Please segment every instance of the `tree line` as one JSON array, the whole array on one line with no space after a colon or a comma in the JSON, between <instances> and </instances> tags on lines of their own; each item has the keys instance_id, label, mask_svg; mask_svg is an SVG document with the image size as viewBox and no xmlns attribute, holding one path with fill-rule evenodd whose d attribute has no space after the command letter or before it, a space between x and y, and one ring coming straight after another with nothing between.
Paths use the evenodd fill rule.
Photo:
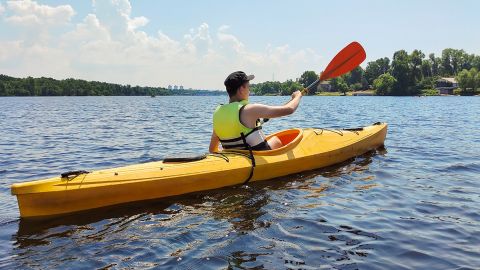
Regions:
<instances>
[{"instance_id":1,"label":"tree line","mask_svg":"<svg viewBox=\"0 0 480 270\"><path fill-rule=\"evenodd\" d=\"M410 54L404 50L395 51L391 60L385 57L367 63L366 68L358 67L346 74L328 81L332 90L345 93L348 91L373 89L376 95L393 95L397 96L420 95L424 91L434 89L436 81L442 77L452 77L457 80L460 90L460 94L467 95L475 94L480 85L480 56L473 54L469 54L462 50L448 48L443 50L439 57L432 53L427 56L420 50L413 50ZM306 71L294 81L290 80L283 82L266 82L252 85L252 91L258 95L287 95L296 90L302 89L317 79L318 75L313 71ZM324 90L319 85L317 92Z\"/></svg>"},{"instance_id":2,"label":"tree line","mask_svg":"<svg viewBox=\"0 0 480 270\"><path fill-rule=\"evenodd\" d=\"M442 77L452 77L456 79L461 89L460 94L466 95L470 95L475 93L477 87L480 87L480 74L477 73L480 68L480 56L467 53L463 50L447 48L442 51L441 56L436 56L432 52L427 58L421 50L414 50L409 54L406 50L401 50L394 53L391 63L389 65L389 58L384 58L368 63L366 69L366 73L377 95L417 95L421 94L423 90L433 89L437 80ZM383 64L382 70L379 68Z\"/></svg>"},{"instance_id":3,"label":"tree line","mask_svg":"<svg viewBox=\"0 0 480 270\"><path fill-rule=\"evenodd\" d=\"M16 78L0 74L0 96L150 96L185 95L222 95L226 93L222 91L192 90L188 89L168 89L160 87L148 87L125 85L94 81L90 81L75 79L58 80L44 77L38 78L29 77L25 78Z\"/></svg>"},{"instance_id":4,"label":"tree line","mask_svg":"<svg viewBox=\"0 0 480 270\"><path fill-rule=\"evenodd\" d=\"M448 48L443 50L439 57L432 53L427 56L420 50L414 50L410 53L404 50L395 51L391 61L387 56L367 63L365 70L360 66L345 75L332 79L328 82L331 90L345 93L348 91L373 89L376 95L394 95L398 96L419 95L424 91L428 91L435 88L436 81L442 77L454 77L458 81L461 95L474 95L480 86L480 56L473 54L469 54L462 50ZM159 87L146 87L115 84L103 82L74 79L57 80L43 77L39 78L16 78L0 74L0 96L118 96L173 95L219 95L226 94L222 91L180 90L172 90ZM257 95L289 95L293 92L305 88L317 79L318 75L313 71L305 71L299 78L282 82L276 81L269 81L251 85L251 91ZM316 92L323 91L323 86L319 85Z\"/></svg>"}]
</instances>

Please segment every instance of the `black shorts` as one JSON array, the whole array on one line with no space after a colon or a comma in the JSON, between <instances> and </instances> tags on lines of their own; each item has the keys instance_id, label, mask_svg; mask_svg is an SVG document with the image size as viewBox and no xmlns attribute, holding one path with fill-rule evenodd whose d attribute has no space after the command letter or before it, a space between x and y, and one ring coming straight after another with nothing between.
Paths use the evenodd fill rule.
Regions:
<instances>
[{"instance_id":1,"label":"black shorts","mask_svg":"<svg viewBox=\"0 0 480 270\"><path fill-rule=\"evenodd\" d=\"M257 151L263 151L272 150L267 141L265 141L259 144L254 147L252 147L252 150Z\"/></svg>"}]
</instances>

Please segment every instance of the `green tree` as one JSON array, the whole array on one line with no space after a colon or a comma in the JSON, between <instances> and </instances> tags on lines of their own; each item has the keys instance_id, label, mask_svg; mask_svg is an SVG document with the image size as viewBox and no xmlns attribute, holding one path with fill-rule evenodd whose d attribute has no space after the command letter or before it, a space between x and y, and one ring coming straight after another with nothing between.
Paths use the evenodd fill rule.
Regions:
<instances>
[{"instance_id":1,"label":"green tree","mask_svg":"<svg viewBox=\"0 0 480 270\"><path fill-rule=\"evenodd\" d=\"M480 75L479 71L475 68L471 68L469 71L470 84L471 90L472 91L467 94L475 94L477 88L480 87Z\"/></svg>"},{"instance_id":2,"label":"green tree","mask_svg":"<svg viewBox=\"0 0 480 270\"><path fill-rule=\"evenodd\" d=\"M462 56L460 51L452 49L451 52L451 61L452 71L452 75L456 75L458 72L459 67L462 60Z\"/></svg>"},{"instance_id":3,"label":"green tree","mask_svg":"<svg viewBox=\"0 0 480 270\"><path fill-rule=\"evenodd\" d=\"M387 95L391 95L396 84L397 84L397 80L391 75L388 73L386 73L381 75L376 79L375 79L373 84L375 91L376 95L380 95L383 96Z\"/></svg>"},{"instance_id":4,"label":"green tree","mask_svg":"<svg viewBox=\"0 0 480 270\"><path fill-rule=\"evenodd\" d=\"M35 83L33 78L31 77L27 77L25 80L25 89L29 94L31 96L35 96Z\"/></svg>"},{"instance_id":5,"label":"green tree","mask_svg":"<svg viewBox=\"0 0 480 270\"><path fill-rule=\"evenodd\" d=\"M138 86L134 88L127 86L102 82L81 80L75 79L57 80L50 78L40 77L42 78L35 78L29 77L21 79L0 74L0 83L3 87L0 95L35 96L84 95L146 95L153 91L159 91L164 89L162 88L142 87ZM173 91L169 94L197 94L194 92L185 90L183 91Z\"/></svg>"},{"instance_id":6,"label":"green tree","mask_svg":"<svg viewBox=\"0 0 480 270\"><path fill-rule=\"evenodd\" d=\"M7 95L5 87L3 82L0 81L0 96L5 96Z\"/></svg>"},{"instance_id":7,"label":"green tree","mask_svg":"<svg viewBox=\"0 0 480 270\"><path fill-rule=\"evenodd\" d=\"M429 54L429 61L431 66L432 72L432 76L436 76L440 74L440 59L436 57L434 53L430 53L432 54Z\"/></svg>"},{"instance_id":8,"label":"green tree","mask_svg":"<svg viewBox=\"0 0 480 270\"><path fill-rule=\"evenodd\" d=\"M423 78L428 77L432 77L433 75L431 62L428 60L422 60L421 69L422 76Z\"/></svg>"},{"instance_id":9,"label":"green tree","mask_svg":"<svg viewBox=\"0 0 480 270\"><path fill-rule=\"evenodd\" d=\"M423 77L425 78L418 82L417 81L416 88L419 90L423 90L434 89L435 87L435 81L436 81L438 77Z\"/></svg>"},{"instance_id":10,"label":"green tree","mask_svg":"<svg viewBox=\"0 0 480 270\"><path fill-rule=\"evenodd\" d=\"M298 90L302 90L304 87L299 83L292 80L287 80L287 81L281 84L281 95L290 95L294 92Z\"/></svg>"},{"instance_id":11,"label":"green tree","mask_svg":"<svg viewBox=\"0 0 480 270\"><path fill-rule=\"evenodd\" d=\"M414 85L415 83L423 79L421 69L423 59L425 56L425 54L419 50L415 50L410 54L409 59L410 57L411 75L412 77L411 80Z\"/></svg>"},{"instance_id":12,"label":"green tree","mask_svg":"<svg viewBox=\"0 0 480 270\"><path fill-rule=\"evenodd\" d=\"M380 70L380 68L377 62L375 61L371 61L373 62L368 62L365 71L365 77L367 81L369 84L373 84L373 81L377 78L382 74Z\"/></svg>"},{"instance_id":13,"label":"green tree","mask_svg":"<svg viewBox=\"0 0 480 270\"><path fill-rule=\"evenodd\" d=\"M410 88L413 84L411 78L412 78L410 70L409 61L409 57L408 53L404 50L399 51L395 52L393 57L392 64L392 68L391 75L396 79L396 83L393 90L391 94L394 95L409 95Z\"/></svg>"},{"instance_id":14,"label":"green tree","mask_svg":"<svg viewBox=\"0 0 480 270\"><path fill-rule=\"evenodd\" d=\"M341 75L340 77L338 77L331 79L330 84L333 90L336 91L341 92L345 95L349 88L348 85L345 80Z\"/></svg>"},{"instance_id":15,"label":"green tree","mask_svg":"<svg viewBox=\"0 0 480 270\"><path fill-rule=\"evenodd\" d=\"M476 70L476 68L472 68L471 70L475 70L476 74L475 73L474 82L473 93L474 95L479 87L480 89L480 70Z\"/></svg>"},{"instance_id":16,"label":"green tree","mask_svg":"<svg viewBox=\"0 0 480 270\"><path fill-rule=\"evenodd\" d=\"M389 71L390 67L390 62L389 58L385 57L386 58L381 58L371 62L367 63L367 67L366 67L364 76L368 84L373 84L373 81L381 75Z\"/></svg>"},{"instance_id":17,"label":"green tree","mask_svg":"<svg viewBox=\"0 0 480 270\"><path fill-rule=\"evenodd\" d=\"M346 95L346 93L349 89L349 88L348 84L345 81L341 82L338 86L338 90L344 94L342 95Z\"/></svg>"},{"instance_id":18,"label":"green tree","mask_svg":"<svg viewBox=\"0 0 480 270\"><path fill-rule=\"evenodd\" d=\"M469 61L469 56L464 50L460 50L452 49L451 52L451 61L453 72L452 76L453 75L455 75L463 69L469 69L471 68L471 64Z\"/></svg>"},{"instance_id":19,"label":"green tree","mask_svg":"<svg viewBox=\"0 0 480 270\"><path fill-rule=\"evenodd\" d=\"M347 72L346 78L346 82L348 85L352 85L358 83L360 83L361 84L364 78L364 75L365 73L362 67L359 66L357 67L348 73Z\"/></svg>"},{"instance_id":20,"label":"green tree","mask_svg":"<svg viewBox=\"0 0 480 270\"><path fill-rule=\"evenodd\" d=\"M456 77L456 79L460 88L463 93L467 92L467 88L469 87L470 81L470 74L468 70L465 69L458 73L458 74Z\"/></svg>"},{"instance_id":21,"label":"green tree","mask_svg":"<svg viewBox=\"0 0 480 270\"><path fill-rule=\"evenodd\" d=\"M276 81L273 82L271 81L261 83L252 85L251 90L257 95L277 95L281 94L282 90L282 86L280 82Z\"/></svg>"},{"instance_id":22,"label":"green tree","mask_svg":"<svg viewBox=\"0 0 480 270\"><path fill-rule=\"evenodd\" d=\"M454 49L449 48L442 50L441 63L441 75L444 76L450 76L454 73L452 65L452 50Z\"/></svg>"},{"instance_id":23,"label":"green tree","mask_svg":"<svg viewBox=\"0 0 480 270\"><path fill-rule=\"evenodd\" d=\"M377 60L378 65L379 63L380 70L382 73L383 74L389 71L390 67L390 59L386 57L385 57Z\"/></svg>"},{"instance_id":24,"label":"green tree","mask_svg":"<svg viewBox=\"0 0 480 270\"><path fill-rule=\"evenodd\" d=\"M474 56L471 58L472 64L471 62L472 67L477 68L475 69L480 70L480 56Z\"/></svg>"},{"instance_id":25,"label":"green tree","mask_svg":"<svg viewBox=\"0 0 480 270\"><path fill-rule=\"evenodd\" d=\"M305 88L314 82L318 79L318 75L314 72L316 71L305 71L300 77L297 81Z\"/></svg>"},{"instance_id":26,"label":"green tree","mask_svg":"<svg viewBox=\"0 0 480 270\"><path fill-rule=\"evenodd\" d=\"M357 91L359 90L363 90L365 89L364 85L361 84L363 83L356 83L351 85L350 84L350 89L353 90Z\"/></svg>"},{"instance_id":27,"label":"green tree","mask_svg":"<svg viewBox=\"0 0 480 270\"><path fill-rule=\"evenodd\" d=\"M456 79L458 83L461 90L461 94L464 95L473 95L475 92L477 87L480 86L480 76L478 71L474 68L473 68L469 70L464 69L460 72L457 74Z\"/></svg>"}]
</instances>

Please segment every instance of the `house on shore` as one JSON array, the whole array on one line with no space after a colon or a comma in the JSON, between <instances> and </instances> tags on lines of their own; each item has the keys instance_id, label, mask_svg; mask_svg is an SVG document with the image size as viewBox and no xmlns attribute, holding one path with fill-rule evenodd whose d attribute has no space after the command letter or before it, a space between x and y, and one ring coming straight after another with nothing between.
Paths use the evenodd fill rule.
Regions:
<instances>
[{"instance_id":1,"label":"house on shore","mask_svg":"<svg viewBox=\"0 0 480 270\"><path fill-rule=\"evenodd\" d=\"M329 80L327 81L322 81L317 87L317 92L323 91L324 92L331 92L332 90L332 85L331 87L330 82Z\"/></svg>"},{"instance_id":2,"label":"house on shore","mask_svg":"<svg viewBox=\"0 0 480 270\"><path fill-rule=\"evenodd\" d=\"M457 88L458 88L458 83L455 78L445 77L441 78L439 78L435 83L435 87L439 92L440 95L453 95L453 90Z\"/></svg>"}]
</instances>

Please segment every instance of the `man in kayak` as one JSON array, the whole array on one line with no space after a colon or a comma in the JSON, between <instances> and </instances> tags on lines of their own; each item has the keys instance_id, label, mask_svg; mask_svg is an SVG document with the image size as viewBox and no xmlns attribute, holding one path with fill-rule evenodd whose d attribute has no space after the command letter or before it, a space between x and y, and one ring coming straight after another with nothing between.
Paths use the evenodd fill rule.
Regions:
<instances>
[{"instance_id":1,"label":"man in kayak","mask_svg":"<svg viewBox=\"0 0 480 270\"><path fill-rule=\"evenodd\" d=\"M274 136L266 140L266 137L261 129L260 119L281 117L294 113L298 106L302 95L300 91L296 91L292 94L292 98L289 102L282 106L271 106L260 104L250 104L248 101L250 92L249 81L254 79L254 75L246 75L243 71L238 71L230 74L226 79L224 83L229 97L229 104L221 105L217 107L213 115L213 130L209 149L210 153L218 151L219 141L224 149L234 149L269 150L275 149L281 147L282 143L278 137Z\"/></svg>"}]
</instances>

